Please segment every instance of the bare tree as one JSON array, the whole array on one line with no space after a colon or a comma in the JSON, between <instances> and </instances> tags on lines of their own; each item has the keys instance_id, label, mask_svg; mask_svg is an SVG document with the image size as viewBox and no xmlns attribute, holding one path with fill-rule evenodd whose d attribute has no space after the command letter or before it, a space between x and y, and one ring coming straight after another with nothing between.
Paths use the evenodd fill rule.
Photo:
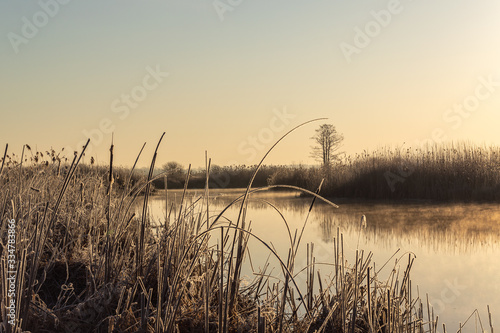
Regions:
<instances>
[{"instance_id":1,"label":"bare tree","mask_svg":"<svg viewBox=\"0 0 500 333\"><path fill-rule=\"evenodd\" d=\"M312 148L311 157L314 157L316 160L321 161L324 166L329 166L333 161L337 159L341 153L337 151L341 148L342 142L344 138L342 134L337 132L334 126L330 124L322 124L319 128L315 130L316 134L310 138L314 140L315 144Z\"/></svg>"}]
</instances>

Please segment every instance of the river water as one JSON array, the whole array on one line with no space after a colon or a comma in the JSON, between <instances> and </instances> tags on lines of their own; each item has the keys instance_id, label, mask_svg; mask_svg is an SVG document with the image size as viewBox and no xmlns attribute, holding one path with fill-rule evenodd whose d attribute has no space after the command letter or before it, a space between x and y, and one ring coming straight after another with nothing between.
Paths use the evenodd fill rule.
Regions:
<instances>
[{"instance_id":1,"label":"river water","mask_svg":"<svg viewBox=\"0 0 500 333\"><path fill-rule=\"evenodd\" d=\"M267 191L251 194L246 220L251 223L251 232L275 248L280 257L286 260L291 238L297 229L299 234L307 220L295 269L306 266L306 245L314 242L314 254L319 268L323 277L331 275L333 259L333 240L339 231L343 236L344 254L350 264L354 263L356 250L363 250L365 255L371 250L376 269L384 267L379 273L379 279L384 280L394 268L404 270L410 257L415 258L411 272L413 295L419 295L424 305L428 298L439 318L439 327L446 323L447 332L457 332L460 323L464 324L477 308L479 316L473 315L466 324L464 331L474 331L482 321L483 328L489 332L487 304L492 312L493 326L500 324L500 205L490 204L436 204L425 202L355 202L351 201L337 202L339 209L317 200L308 217L311 198L300 197L298 192ZM270 273L280 276L279 262L269 257L269 250L255 239L249 239L249 256L244 271L249 280L254 272L262 268L267 260L276 268ZM210 190L209 203L211 220L237 197L245 192L241 189ZM165 194L150 197L149 214L159 223L164 223L166 214ZM168 206L178 208L182 191L168 190ZM191 203L204 194L203 190L189 190L185 202ZM232 221L236 221L239 205L235 204L223 215ZM366 228L359 223L364 214L366 221Z\"/></svg>"}]
</instances>

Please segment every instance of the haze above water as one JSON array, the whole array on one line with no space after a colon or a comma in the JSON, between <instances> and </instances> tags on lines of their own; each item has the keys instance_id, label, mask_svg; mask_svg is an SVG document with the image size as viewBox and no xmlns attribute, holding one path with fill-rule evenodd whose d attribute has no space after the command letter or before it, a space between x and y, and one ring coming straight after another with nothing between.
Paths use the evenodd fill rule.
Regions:
<instances>
[{"instance_id":1,"label":"haze above water","mask_svg":"<svg viewBox=\"0 0 500 333\"><path fill-rule=\"evenodd\" d=\"M493 204L431 204L420 202L392 203L362 202L341 202L338 209L317 200L308 218L296 265L295 272L306 266L306 244L314 242L314 254L323 280L328 276L333 277L331 266L334 262L333 243L338 231L343 235L344 253L349 265L354 265L356 249L363 250L365 257L371 250L376 270L380 269L379 280L385 281L394 267L402 275L410 257L415 259L410 276L414 295L420 295L421 302L426 304L426 293L439 319L438 328L445 322L448 332L457 331L460 323L465 323L474 310L478 309L483 327L488 327L487 304L492 312L493 327L500 322L500 291L497 280L500 275L498 260L500 256L500 206ZM266 192L252 193L246 220L251 223L252 232L268 244L273 246L282 259L286 261L291 238L297 229L300 234L311 203L311 198L298 197L298 192ZM278 261L269 256L270 251L254 239L249 239L250 260L246 260L245 274L251 280L253 271L259 271L269 259L271 276L282 277ZM244 191L238 190L211 190L209 199L211 220ZM166 209L164 194L150 198L150 215L160 223L164 223ZM178 210L182 191L172 189L169 193L170 221ZM187 204L192 203L204 194L202 190L190 190L186 198ZM232 221L236 221L240 204L236 204L223 215ZM466 325L467 331L472 331L479 323L473 316ZM366 215L367 225L365 229L360 226L361 215ZM305 283L305 273L298 280L300 285ZM212 239L213 243L218 236L215 232ZM282 219L286 219L290 233Z\"/></svg>"}]
</instances>

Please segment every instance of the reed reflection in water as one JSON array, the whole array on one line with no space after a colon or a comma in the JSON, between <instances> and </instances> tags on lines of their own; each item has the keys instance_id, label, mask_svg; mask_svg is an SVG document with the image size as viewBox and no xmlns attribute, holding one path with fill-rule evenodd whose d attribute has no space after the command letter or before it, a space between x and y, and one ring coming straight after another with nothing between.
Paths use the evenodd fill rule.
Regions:
<instances>
[{"instance_id":1,"label":"reed reflection in water","mask_svg":"<svg viewBox=\"0 0 500 333\"><path fill-rule=\"evenodd\" d=\"M448 331L458 331L459 322L463 323L475 309L479 310L483 324L487 324L486 305L491 305L493 324L500 322L500 269L497 261L500 256L500 207L493 204L434 204L419 202L393 203L361 202L336 202L340 207L336 209L326 204L317 201L308 218L297 262L297 271L306 264L306 245L314 242L316 261L323 274L332 274L333 238L342 232L346 259L354 263L356 248L366 253L373 252L373 260L379 268L388 263L378 274L387 276L390 270L398 267L397 258L404 267L410 253L416 257L412 270L413 289L425 303L428 297L442 323L446 322ZM252 193L247 215L253 232L266 242L272 245L282 258L286 258L290 240L297 229L300 234L311 203L311 198L300 197L298 192L278 191ZM273 261L265 247L250 239L248 257L250 262L244 271L251 278L253 272L267 263L278 268L278 263ZM209 201L211 216L214 216L245 191L240 189L211 190ZM150 203L150 215L160 223L164 223L166 212L165 195L157 195ZM173 190L169 192L169 211L172 216L177 211L182 192ZM190 190L184 203L189 206L204 194L201 190ZM223 215L234 222L239 205L237 203ZM366 229L359 226L362 215L366 216ZM277 209L287 221L289 231L285 226ZM279 277L279 268L273 272Z\"/></svg>"}]
</instances>

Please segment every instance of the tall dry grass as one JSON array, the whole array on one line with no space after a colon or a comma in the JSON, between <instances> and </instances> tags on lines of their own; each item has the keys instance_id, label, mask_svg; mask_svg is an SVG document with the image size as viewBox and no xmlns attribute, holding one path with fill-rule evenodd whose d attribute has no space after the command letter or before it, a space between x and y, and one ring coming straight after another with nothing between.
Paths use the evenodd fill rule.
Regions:
<instances>
[{"instance_id":1,"label":"tall dry grass","mask_svg":"<svg viewBox=\"0 0 500 333\"><path fill-rule=\"evenodd\" d=\"M290 248L287 258L281 258L272 247L253 233L248 218L248 202L254 192L263 188L253 189L252 183L265 157L256 168L245 193L215 215L211 213L208 197L209 190L210 160L206 167L206 190L200 200L190 203L183 196L179 206L169 205L164 223L159 226L152 224L147 208L152 182L164 174L153 177L156 159L155 151L147 180L133 183L134 167L121 188L115 188L112 145L107 175L100 167L79 165L85 149L70 161L45 156L27 165L23 151L19 162L5 155L0 170L0 212L3 232L7 219L15 219L17 226L17 318L15 326L8 324L5 309L2 305L2 331L11 332L319 332L438 332L438 318L426 302L413 292L410 274L414 258L406 256L395 261L393 271L387 279L381 280L370 253L357 249L355 263L346 264L342 235L338 230L334 242L334 255L331 261L335 274L331 277L321 276L315 259L314 244L308 244L306 267L297 267L296 260L302 233L308 222L306 217L303 230L289 230ZM250 238L263 244L280 264L279 273L273 280L269 265L256 273L253 281L243 285L241 276ZM2 284L7 273L5 242L2 236L1 268ZM309 212L313 211L315 200L329 201L318 195L321 185L319 181L317 193L301 189L312 197ZM239 207L238 219L231 221L225 220L225 212L232 206ZM137 217L133 209L141 199L143 207L142 213ZM3 287L0 297L4 306L9 298ZM190 174L188 170L185 183L187 188Z\"/></svg>"},{"instance_id":2,"label":"tall dry grass","mask_svg":"<svg viewBox=\"0 0 500 333\"><path fill-rule=\"evenodd\" d=\"M270 184L285 184L298 185L311 189L318 183L321 178L325 178L323 195L333 197L380 199L422 199L447 201L500 201L500 147L492 146L480 146L465 142L429 145L422 148L406 148L394 149L389 147L348 157L331 165L327 168L285 168L276 172L270 178Z\"/></svg>"}]
</instances>

